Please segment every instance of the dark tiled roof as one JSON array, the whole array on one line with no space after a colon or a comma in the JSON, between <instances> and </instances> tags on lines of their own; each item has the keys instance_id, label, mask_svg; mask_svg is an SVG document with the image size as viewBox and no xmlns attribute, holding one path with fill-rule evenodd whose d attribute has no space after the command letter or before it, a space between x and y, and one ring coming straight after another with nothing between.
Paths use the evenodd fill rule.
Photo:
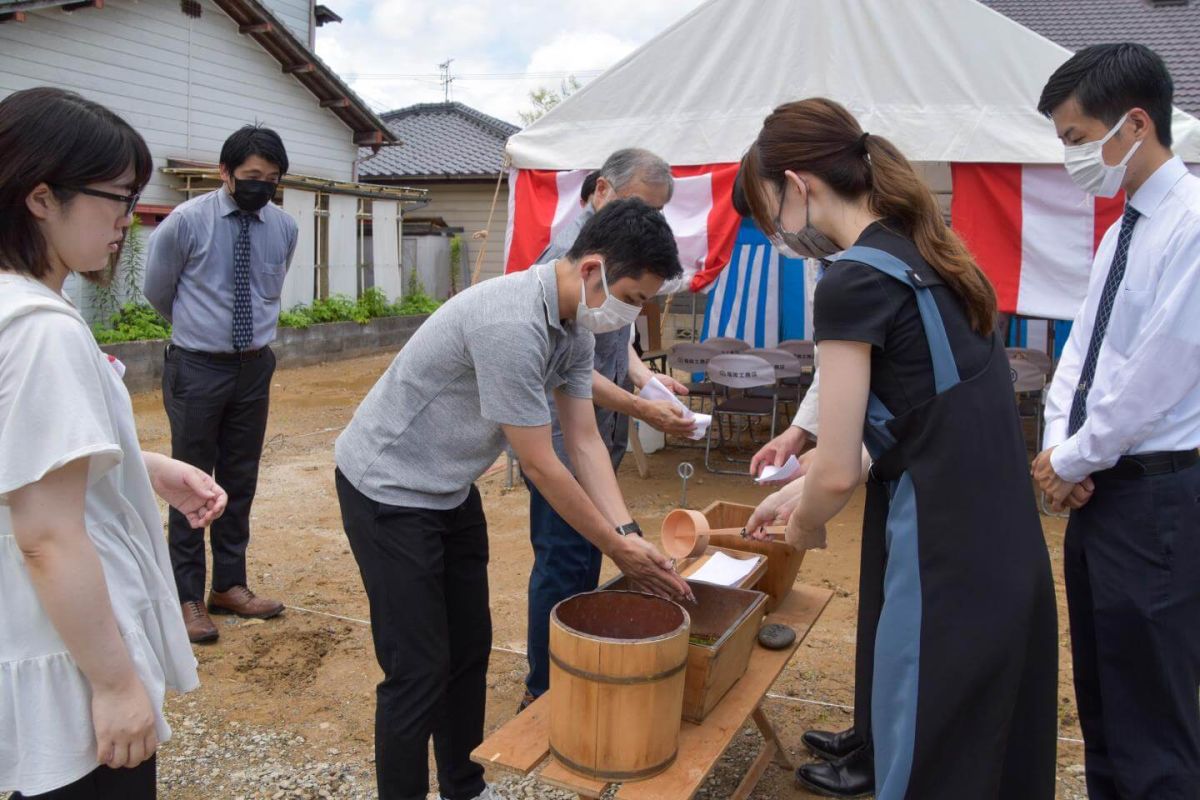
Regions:
<instances>
[{"instance_id":1,"label":"dark tiled roof","mask_svg":"<svg viewBox=\"0 0 1200 800\"><path fill-rule=\"evenodd\" d=\"M517 132L519 127L489 116L457 102L420 104L383 114L383 119L402 145L384 148L376 155L360 164L359 175L361 179L407 179L429 177L467 178L481 176L495 176L501 167L504 149L508 137Z\"/></svg>"},{"instance_id":2,"label":"dark tiled roof","mask_svg":"<svg viewBox=\"0 0 1200 800\"><path fill-rule=\"evenodd\" d=\"M1150 0L980 0L986 5L1024 26L1069 49L1076 51L1090 45L1123 41L1132 41L1146 45L1163 57L1175 82L1175 104L1186 111L1200 115L1200 0L1190 0L1185 3L1155 3Z\"/></svg>"}]
</instances>

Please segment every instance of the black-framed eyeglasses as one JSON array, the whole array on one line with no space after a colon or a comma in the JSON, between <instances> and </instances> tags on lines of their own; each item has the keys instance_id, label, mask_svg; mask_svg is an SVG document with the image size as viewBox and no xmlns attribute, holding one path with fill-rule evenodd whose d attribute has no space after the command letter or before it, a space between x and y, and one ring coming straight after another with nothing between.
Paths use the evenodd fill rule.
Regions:
<instances>
[{"instance_id":1,"label":"black-framed eyeglasses","mask_svg":"<svg viewBox=\"0 0 1200 800\"><path fill-rule=\"evenodd\" d=\"M141 196L140 192L128 195L124 195L92 189L85 187L59 187L86 195L116 201L125 204L124 212L122 216L128 216L132 215L139 201Z\"/></svg>"}]
</instances>

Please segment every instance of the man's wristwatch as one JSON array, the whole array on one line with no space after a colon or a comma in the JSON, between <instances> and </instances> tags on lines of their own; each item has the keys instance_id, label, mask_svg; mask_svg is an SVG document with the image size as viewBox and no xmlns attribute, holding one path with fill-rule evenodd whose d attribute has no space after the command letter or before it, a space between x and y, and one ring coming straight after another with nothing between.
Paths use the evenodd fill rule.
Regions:
<instances>
[{"instance_id":1,"label":"man's wristwatch","mask_svg":"<svg viewBox=\"0 0 1200 800\"><path fill-rule=\"evenodd\" d=\"M639 525L635 520L630 522L616 527L616 531L623 536L634 534L640 537L643 537L643 532Z\"/></svg>"}]
</instances>

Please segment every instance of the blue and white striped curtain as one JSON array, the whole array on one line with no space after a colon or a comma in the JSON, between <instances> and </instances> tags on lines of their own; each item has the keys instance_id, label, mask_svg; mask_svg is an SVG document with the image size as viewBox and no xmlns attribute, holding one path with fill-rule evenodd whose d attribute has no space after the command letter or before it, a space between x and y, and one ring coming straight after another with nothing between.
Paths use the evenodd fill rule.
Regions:
<instances>
[{"instance_id":1,"label":"blue and white striped curtain","mask_svg":"<svg viewBox=\"0 0 1200 800\"><path fill-rule=\"evenodd\" d=\"M752 222L744 220L733 248L731 261L709 291L701 340L724 336L740 339L755 347L775 347L781 340L810 338L812 321L808 319L806 296L806 262L784 259Z\"/></svg>"}]
</instances>

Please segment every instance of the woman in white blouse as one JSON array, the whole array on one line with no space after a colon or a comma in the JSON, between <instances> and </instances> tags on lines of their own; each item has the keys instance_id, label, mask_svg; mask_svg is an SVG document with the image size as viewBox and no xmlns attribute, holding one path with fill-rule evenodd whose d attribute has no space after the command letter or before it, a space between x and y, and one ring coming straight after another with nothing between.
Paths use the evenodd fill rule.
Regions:
<instances>
[{"instance_id":1,"label":"woman in white blouse","mask_svg":"<svg viewBox=\"0 0 1200 800\"><path fill-rule=\"evenodd\" d=\"M186 464L140 449L129 397L118 374L123 367L100 351L85 321L61 291L71 271L95 282L111 276L140 191L149 178L153 163L143 138L111 111L67 91L40 88L17 92L0 102L0 399L0 788L27 797L79 800L154 798L156 746L171 733L161 713L165 690L189 691L197 686L196 663L181 620L155 492L202 528L223 512L226 494L205 474Z\"/></svg>"}]
</instances>

